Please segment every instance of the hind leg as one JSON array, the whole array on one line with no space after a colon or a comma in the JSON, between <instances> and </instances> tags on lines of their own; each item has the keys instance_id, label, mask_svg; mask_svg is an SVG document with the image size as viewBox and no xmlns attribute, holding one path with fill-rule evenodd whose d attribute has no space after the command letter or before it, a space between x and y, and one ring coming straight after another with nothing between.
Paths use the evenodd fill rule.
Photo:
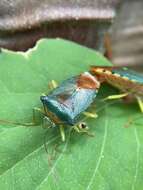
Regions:
<instances>
[{"instance_id":1,"label":"hind leg","mask_svg":"<svg viewBox=\"0 0 143 190\"><path fill-rule=\"evenodd\" d=\"M89 136L93 136L95 135L89 132L89 128L85 122L88 118L90 118L95 119L99 116L94 112L95 113L91 112L84 111L82 114L84 115L84 118L81 120L80 121L77 125L73 126L73 128L76 132L80 133L84 133L88 135Z\"/></svg>"},{"instance_id":2,"label":"hind leg","mask_svg":"<svg viewBox=\"0 0 143 190\"><path fill-rule=\"evenodd\" d=\"M137 101L141 111L143 114L143 102L142 98L141 98L138 96L136 96Z\"/></svg>"},{"instance_id":3,"label":"hind leg","mask_svg":"<svg viewBox=\"0 0 143 190\"><path fill-rule=\"evenodd\" d=\"M113 95L107 96L107 97L103 99L103 101L108 100L120 99L128 96L130 94L126 93L122 93L124 94Z\"/></svg>"},{"instance_id":4,"label":"hind leg","mask_svg":"<svg viewBox=\"0 0 143 190\"><path fill-rule=\"evenodd\" d=\"M59 125L60 132L62 141L64 142L65 140L65 133L64 126L63 125Z\"/></svg>"}]
</instances>

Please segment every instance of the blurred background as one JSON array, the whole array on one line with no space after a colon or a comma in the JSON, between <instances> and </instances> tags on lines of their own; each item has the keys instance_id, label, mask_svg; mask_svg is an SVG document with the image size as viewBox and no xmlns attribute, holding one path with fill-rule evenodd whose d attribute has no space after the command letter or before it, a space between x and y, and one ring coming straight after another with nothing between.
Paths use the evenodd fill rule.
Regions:
<instances>
[{"instance_id":1,"label":"blurred background","mask_svg":"<svg viewBox=\"0 0 143 190\"><path fill-rule=\"evenodd\" d=\"M6 48L14 50L25 50L33 46L37 40L43 37L54 38L59 37L71 40L87 46L93 48L98 49L102 51L103 39L104 34L109 28L115 16L115 10L119 0L67 0L42 0L38 1L32 0L0 0L0 46Z\"/></svg>"},{"instance_id":2,"label":"blurred background","mask_svg":"<svg viewBox=\"0 0 143 190\"><path fill-rule=\"evenodd\" d=\"M58 37L74 41L78 43L100 51L105 54L108 58L112 60L115 65L119 66L142 67L142 61L143 57L142 53L143 49L143 42L142 38L143 34L143 4L142 0L67 0L42 0L38 1L32 0L0 0L0 47L1 47L17 51L24 51L34 46L37 40L41 38L53 38Z\"/></svg>"}]
</instances>

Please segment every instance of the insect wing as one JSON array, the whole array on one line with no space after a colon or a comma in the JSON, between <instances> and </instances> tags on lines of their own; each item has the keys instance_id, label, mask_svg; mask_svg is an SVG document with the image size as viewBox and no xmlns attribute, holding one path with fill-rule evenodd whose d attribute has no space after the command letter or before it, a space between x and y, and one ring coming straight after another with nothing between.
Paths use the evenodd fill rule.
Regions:
<instances>
[{"instance_id":1,"label":"insect wing","mask_svg":"<svg viewBox=\"0 0 143 190\"><path fill-rule=\"evenodd\" d=\"M76 121L79 114L86 110L93 101L97 93L97 87L99 88L100 85L92 75L84 73L80 75L66 80L58 87L51 92L48 96L41 98L42 102L46 105L47 109L58 117L64 123L69 125L73 125Z\"/></svg>"}]
</instances>

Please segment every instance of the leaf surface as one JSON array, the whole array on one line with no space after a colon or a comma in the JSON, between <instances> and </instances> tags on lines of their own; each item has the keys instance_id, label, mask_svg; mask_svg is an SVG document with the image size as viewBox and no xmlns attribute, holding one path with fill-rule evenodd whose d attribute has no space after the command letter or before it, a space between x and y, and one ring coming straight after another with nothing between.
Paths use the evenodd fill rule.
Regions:
<instances>
[{"instance_id":1,"label":"leaf surface","mask_svg":"<svg viewBox=\"0 0 143 190\"><path fill-rule=\"evenodd\" d=\"M126 104L121 101L98 102L99 98L106 97L109 94L114 94L118 92L114 88L104 85L99 93L99 97L95 102L98 119L88 119L87 123L95 136L91 137L73 132L69 137L68 131L66 136L67 138L65 143L61 143L61 141L58 128L48 129L44 129L40 126L27 127L8 124L7 125L1 124L0 127L0 188L4 190L84 190L109 190L113 189L120 190L124 189L128 190L137 190L143 188L143 148L142 150L143 139L142 116L136 104ZM34 48L25 53L8 51L3 49L0 55L0 119L23 123L32 121L32 109L35 107L42 107L39 97L43 93L48 93L48 82L54 79L59 83L67 78L89 70L90 65L110 65L110 63L100 54L92 50L68 41L60 39L39 40ZM138 123L134 122L128 128L127 125L129 120L133 119L138 116ZM44 138L47 143L48 155L45 150L44 145ZM53 160L49 157L55 156ZM59 142L60 146L56 146Z\"/></svg>"}]
</instances>

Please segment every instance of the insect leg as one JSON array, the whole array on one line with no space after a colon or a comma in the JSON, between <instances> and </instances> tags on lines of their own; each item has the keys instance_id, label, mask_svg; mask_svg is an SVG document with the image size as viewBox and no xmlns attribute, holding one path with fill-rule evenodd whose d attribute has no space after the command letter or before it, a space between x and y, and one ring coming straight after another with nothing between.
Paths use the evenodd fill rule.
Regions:
<instances>
[{"instance_id":1,"label":"insect leg","mask_svg":"<svg viewBox=\"0 0 143 190\"><path fill-rule=\"evenodd\" d=\"M76 132L80 133L80 131L78 127L79 126L73 126L73 128Z\"/></svg>"},{"instance_id":2,"label":"insect leg","mask_svg":"<svg viewBox=\"0 0 143 190\"><path fill-rule=\"evenodd\" d=\"M91 118L95 119L99 116L94 112L95 113L84 111L82 114L85 116L80 120L80 124L81 123L85 121L89 118Z\"/></svg>"},{"instance_id":3,"label":"insect leg","mask_svg":"<svg viewBox=\"0 0 143 190\"><path fill-rule=\"evenodd\" d=\"M43 114L44 112L43 113L42 109L38 108L33 108L33 113L32 122L24 123L11 121L5 120L0 120L0 123L4 124L8 124L20 126L28 126L26 127L30 126L34 126L39 124L36 122L36 118L35 114L36 116L36 111L37 111Z\"/></svg>"},{"instance_id":4,"label":"insect leg","mask_svg":"<svg viewBox=\"0 0 143 190\"><path fill-rule=\"evenodd\" d=\"M80 123L74 126L73 127L74 130L79 133L85 133L90 136L94 136L95 135L91 133L87 130L89 129L87 125L84 121L88 119L89 118L94 118L94 119L98 117L99 116L95 113L84 111L86 112L83 112L84 117L81 121L80 119Z\"/></svg>"},{"instance_id":5,"label":"insect leg","mask_svg":"<svg viewBox=\"0 0 143 190\"><path fill-rule=\"evenodd\" d=\"M124 97L128 96L128 93L125 93L117 95L113 95L107 96L107 97L103 99L103 101L107 100L120 99Z\"/></svg>"},{"instance_id":6,"label":"insect leg","mask_svg":"<svg viewBox=\"0 0 143 190\"><path fill-rule=\"evenodd\" d=\"M95 113L84 111L83 114L85 116L88 118L88 117L91 118L97 118L99 116Z\"/></svg>"},{"instance_id":7,"label":"insect leg","mask_svg":"<svg viewBox=\"0 0 143 190\"><path fill-rule=\"evenodd\" d=\"M50 90L51 90L55 89L58 85L56 81L55 80L51 80L51 83L50 81L48 85Z\"/></svg>"},{"instance_id":8,"label":"insect leg","mask_svg":"<svg viewBox=\"0 0 143 190\"><path fill-rule=\"evenodd\" d=\"M33 123L37 123L36 120L36 112L41 114L44 115L44 110L40 109L42 108L34 107L33 110L33 116L32 120L33 118Z\"/></svg>"},{"instance_id":9,"label":"insect leg","mask_svg":"<svg viewBox=\"0 0 143 190\"><path fill-rule=\"evenodd\" d=\"M81 123L78 125L73 126L73 128L76 132L80 133L84 133L88 135L88 136L92 136L93 138L94 134L93 134L88 131L88 127L86 125L86 128L84 128L80 127L84 124L82 123Z\"/></svg>"},{"instance_id":10,"label":"insect leg","mask_svg":"<svg viewBox=\"0 0 143 190\"><path fill-rule=\"evenodd\" d=\"M63 142L65 141L65 133L63 125L59 125L61 137Z\"/></svg>"},{"instance_id":11,"label":"insect leg","mask_svg":"<svg viewBox=\"0 0 143 190\"><path fill-rule=\"evenodd\" d=\"M42 108L34 107L33 110L32 122L30 123L25 123L24 125L28 126L30 124L34 126L34 125L38 125L40 123L36 121L36 112L41 114L44 115L44 110L40 109Z\"/></svg>"},{"instance_id":12,"label":"insect leg","mask_svg":"<svg viewBox=\"0 0 143 190\"><path fill-rule=\"evenodd\" d=\"M142 98L141 98L138 96L136 96L137 101L141 111L143 114L143 103Z\"/></svg>"},{"instance_id":13,"label":"insect leg","mask_svg":"<svg viewBox=\"0 0 143 190\"><path fill-rule=\"evenodd\" d=\"M30 123L23 123L11 121L4 120L0 120L0 123L3 124L8 124L20 126L28 126L26 127L30 126L34 126L36 124L32 122Z\"/></svg>"}]
</instances>

